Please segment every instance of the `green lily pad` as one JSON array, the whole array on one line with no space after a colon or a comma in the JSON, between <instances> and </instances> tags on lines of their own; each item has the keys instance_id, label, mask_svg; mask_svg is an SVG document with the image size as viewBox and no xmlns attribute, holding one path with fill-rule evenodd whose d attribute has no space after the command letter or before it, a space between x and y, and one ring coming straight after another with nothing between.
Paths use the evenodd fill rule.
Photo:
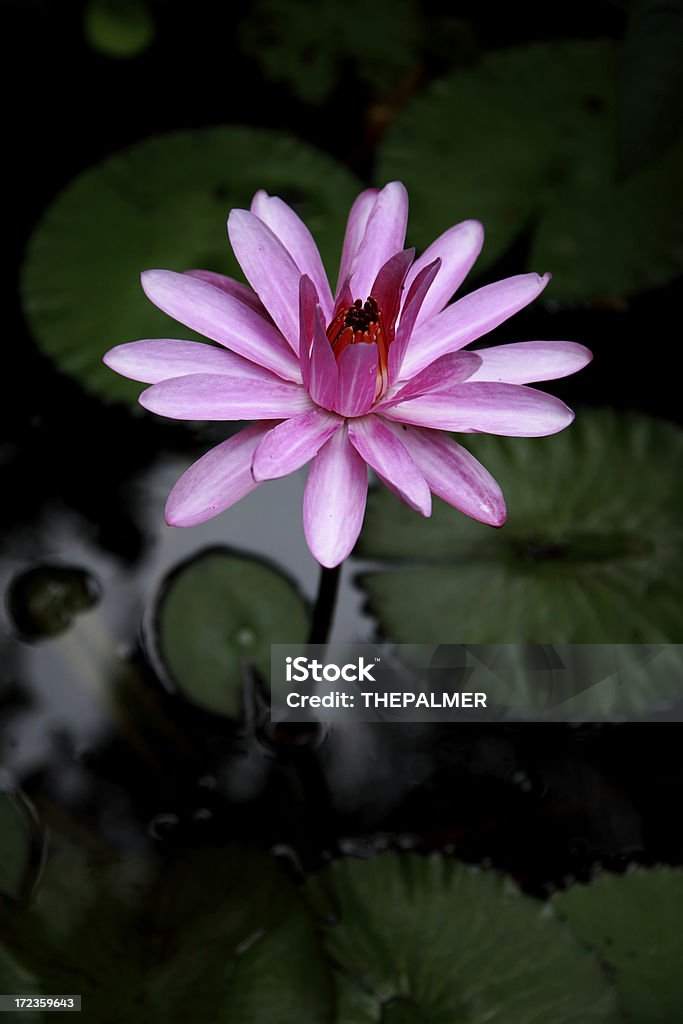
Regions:
<instances>
[{"instance_id":1,"label":"green lily pad","mask_svg":"<svg viewBox=\"0 0 683 1024\"><path fill-rule=\"evenodd\" d=\"M37 978L43 992L81 992L84 1009L94 1021L191 1021L203 1024L232 1020L245 1024L298 1024L302 1021L330 1022L330 982L312 920L295 887L283 875L273 859L253 850L230 848L178 853L163 863L111 860L61 843L49 861L34 908L25 912L2 910L9 954Z\"/></svg>"},{"instance_id":2,"label":"green lily pad","mask_svg":"<svg viewBox=\"0 0 683 1024\"><path fill-rule=\"evenodd\" d=\"M359 550L362 557L390 562L386 571L365 573L361 581L382 633L398 643L475 644L498 643L682 643L680 609L683 598L683 526L680 515L683 482L677 470L683 454L683 433L665 422L608 411L586 411L563 433L543 439L506 439L483 435L459 437L499 481L507 500L509 519L499 531L474 522L436 498L431 519L421 519L382 488L372 491Z\"/></svg>"},{"instance_id":3,"label":"green lily pad","mask_svg":"<svg viewBox=\"0 0 683 1024\"><path fill-rule=\"evenodd\" d=\"M596 952L609 967L627 1018L635 1024L667 1024L679 1020L683 1003L683 976L679 967L683 961L683 940L680 923L683 912L683 870L660 867L655 869L637 869L625 876L605 874L588 886L576 885L552 899L559 914L566 919L579 939Z\"/></svg>"},{"instance_id":4,"label":"green lily pad","mask_svg":"<svg viewBox=\"0 0 683 1024\"><path fill-rule=\"evenodd\" d=\"M337 87L345 85L351 71L377 92L388 88L416 64L420 27L414 0L396 0L391 4L368 4L361 0L348 0L343 5L334 0L290 0L285 5L277 0L257 0L250 7L240 29L245 51L256 59L268 79L286 84L296 96L307 102L323 103Z\"/></svg>"},{"instance_id":5,"label":"green lily pad","mask_svg":"<svg viewBox=\"0 0 683 1024\"><path fill-rule=\"evenodd\" d=\"M274 643L296 644L305 642L309 626L308 608L294 584L279 571L262 561L219 548L206 550L178 567L165 582L158 600L151 629L150 644L171 685L192 701L213 712L238 718L242 709L242 695L245 663L252 663L264 680L270 679L270 646Z\"/></svg>"},{"instance_id":6,"label":"green lily pad","mask_svg":"<svg viewBox=\"0 0 683 1024\"><path fill-rule=\"evenodd\" d=\"M86 39L91 47L109 57L128 58L136 56L144 52L154 39L155 25L148 5L142 0L89 0L84 11L84 31Z\"/></svg>"},{"instance_id":7,"label":"green lily pad","mask_svg":"<svg viewBox=\"0 0 683 1024\"><path fill-rule=\"evenodd\" d=\"M340 254L346 215L359 186L353 176L328 156L287 135L260 129L230 126L173 133L151 138L112 156L71 182L46 212L29 243L22 276L23 307L35 339L47 356L61 369L102 398L136 400L142 386L117 375L102 364L103 353L117 344L147 337L197 337L156 309L142 293L139 277L142 270L159 267L180 271L197 267L241 277L226 236L226 217L231 207L248 207L254 193L261 187L293 204L314 234L329 268L335 267Z\"/></svg>"},{"instance_id":8,"label":"green lily pad","mask_svg":"<svg viewBox=\"0 0 683 1024\"><path fill-rule=\"evenodd\" d=\"M527 1024L532 1020L564 1024L611 1024L620 1020L614 992L597 959L578 943L549 907L523 895L514 885L494 874L437 857L399 856L388 854L369 860L336 861L310 885L312 900L325 914L323 943L336 968L338 1024L418 1024L450 1024L461 1020L473 1024Z\"/></svg>"},{"instance_id":9,"label":"green lily pad","mask_svg":"<svg viewBox=\"0 0 683 1024\"><path fill-rule=\"evenodd\" d=\"M471 216L485 223L486 241L478 269L492 265L524 228L533 231L528 270L553 271L552 298L556 300L607 300L667 282L683 267L683 199L679 185L683 172L683 143L666 152L659 160L622 181L616 175L616 54L612 44L600 42L534 44L488 55L472 70L454 72L408 104L387 134L381 148L378 170L379 180L400 177L411 191L411 239L422 248L451 224Z\"/></svg>"}]
</instances>

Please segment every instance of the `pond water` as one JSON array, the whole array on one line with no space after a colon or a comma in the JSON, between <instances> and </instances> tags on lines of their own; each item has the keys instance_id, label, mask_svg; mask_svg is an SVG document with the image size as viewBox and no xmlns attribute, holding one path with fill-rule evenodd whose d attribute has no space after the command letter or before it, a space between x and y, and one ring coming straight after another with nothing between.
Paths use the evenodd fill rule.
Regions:
<instances>
[{"instance_id":1,"label":"pond water","mask_svg":"<svg viewBox=\"0 0 683 1024\"><path fill-rule=\"evenodd\" d=\"M142 634L146 608L148 612L165 577L174 567L206 548L220 545L273 562L290 575L310 603L315 599L320 569L306 547L300 513L306 476L306 469L258 488L225 514L191 529L176 529L163 524L163 509L168 491L192 460L175 457L162 458L159 463L130 481L131 506L139 512L139 525L147 538L146 551L134 568L124 565L84 539L78 523L68 512L50 522L49 540L37 565L76 566L92 579L101 595L92 609L76 614L67 635L25 643L19 638L6 642L9 658L15 666L30 703L30 710L18 718L4 739L9 749L5 760L6 768L20 776L40 768L44 758L46 736L65 735L76 749L104 736L111 725L103 665L128 654ZM345 565L340 584L338 604L330 640L342 642L372 638L374 622L363 611L363 595L353 584L353 574L363 565L357 561ZM6 557L1 564L1 582L7 592L15 575L31 569ZM5 629L12 634L11 608L5 606Z\"/></svg>"}]
</instances>

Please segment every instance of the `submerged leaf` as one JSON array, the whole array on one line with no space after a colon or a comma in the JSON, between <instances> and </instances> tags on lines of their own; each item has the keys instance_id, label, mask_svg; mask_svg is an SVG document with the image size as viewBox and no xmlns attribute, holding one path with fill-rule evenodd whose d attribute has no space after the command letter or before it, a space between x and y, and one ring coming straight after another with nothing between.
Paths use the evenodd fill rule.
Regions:
<instances>
[{"instance_id":1,"label":"submerged leaf","mask_svg":"<svg viewBox=\"0 0 683 1024\"><path fill-rule=\"evenodd\" d=\"M8 590L7 601L9 614L14 626L24 637L32 639L56 636L66 631L72 624L74 617L91 609L98 603L100 596L100 587L95 577L82 568L56 564L43 564L26 570L13 577Z\"/></svg>"}]
</instances>

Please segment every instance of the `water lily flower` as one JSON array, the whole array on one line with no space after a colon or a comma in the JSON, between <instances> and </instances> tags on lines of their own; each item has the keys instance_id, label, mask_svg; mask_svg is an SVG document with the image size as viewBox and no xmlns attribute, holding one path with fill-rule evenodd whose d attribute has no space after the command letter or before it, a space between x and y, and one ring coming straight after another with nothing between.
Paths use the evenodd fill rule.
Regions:
<instances>
[{"instance_id":1,"label":"water lily flower","mask_svg":"<svg viewBox=\"0 0 683 1024\"><path fill-rule=\"evenodd\" d=\"M142 274L143 291L160 310L218 345L175 339L143 340L117 346L105 355L107 365L124 376L152 385L139 396L144 408L169 418L191 420L256 421L200 458L175 484L166 504L166 522L190 527L222 512L267 480L287 475L311 461L303 504L305 536L311 552L324 567L336 566L350 553L359 535L365 511L368 466L399 499L424 516L430 516L432 493L478 521L501 526L507 514L501 490L489 472L449 434L477 432L526 437L552 434L569 425L574 415L562 401L527 385L571 374L591 361L588 349L570 341L527 341L471 351L465 348L533 301L545 289L550 275L522 274L486 286L450 302L481 251L484 228L473 219L449 227L417 260L413 249L404 249L408 210L408 195L402 183L392 182L381 190L367 189L358 196L349 213L336 291L333 295L314 238L296 213L280 199L259 190L248 210L231 210L227 233L249 286L210 271L149 270Z\"/></svg>"}]
</instances>

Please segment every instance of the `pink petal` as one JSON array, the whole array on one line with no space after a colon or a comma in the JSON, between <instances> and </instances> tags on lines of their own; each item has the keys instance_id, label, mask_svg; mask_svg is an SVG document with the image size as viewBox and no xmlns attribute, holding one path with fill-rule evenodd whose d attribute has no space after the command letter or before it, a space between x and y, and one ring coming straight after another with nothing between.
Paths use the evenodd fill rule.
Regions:
<instances>
[{"instance_id":1,"label":"pink petal","mask_svg":"<svg viewBox=\"0 0 683 1024\"><path fill-rule=\"evenodd\" d=\"M317 246L309 230L297 214L279 197L269 195L263 189L254 195L250 210L265 223L283 244L296 264L301 274L305 274L310 277L316 288L320 303L327 319L331 319L333 300L329 284Z\"/></svg>"},{"instance_id":2,"label":"pink petal","mask_svg":"<svg viewBox=\"0 0 683 1024\"><path fill-rule=\"evenodd\" d=\"M264 437L255 451L252 468L255 479L259 481L284 476L298 469L311 459L331 436L343 426L344 420L334 414L323 410L314 410L287 420L274 428Z\"/></svg>"},{"instance_id":3,"label":"pink petal","mask_svg":"<svg viewBox=\"0 0 683 1024\"><path fill-rule=\"evenodd\" d=\"M300 272L292 257L277 236L256 216L249 211L233 209L228 218L228 231L233 250L245 276L258 295L275 323L294 350L298 353L299 333L298 306Z\"/></svg>"},{"instance_id":4,"label":"pink petal","mask_svg":"<svg viewBox=\"0 0 683 1024\"><path fill-rule=\"evenodd\" d=\"M408 276L406 287L410 286L420 272L437 258L441 259L441 268L417 317L417 324L424 323L444 308L462 283L479 255L483 244L484 232L482 224L475 220L466 220L450 228L432 243L415 263Z\"/></svg>"},{"instance_id":5,"label":"pink petal","mask_svg":"<svg viewBox=\"0 0 683 1024\"><path fill-rule=\"evenodd\" d=\"M472 352L455 352L442 357L423 370L393 395L389 394L373 410L377 412L405 401L433 391L443 392L470 378L480 365L479 356Z\"/></svg>"},{"instance_id":6,"label":"pink petal","mask_svg":"<svg viewBox=\"0 0 683 1024\"><path fill-rule=\"evenodd\" d=\"M375 415L351 420L348 425L349 438L361 456L396 496L422 515L427 516L431 515L431 495L424 477L413 461L405 446L388 427Z\"/></svg>"},{"instance_id":7,"label":"pink petal","mask_svg":"<svg viewBox=\"0 0 683 1024\"><path fill-rule=\"evenodd\" d=\"M376 343L358 343L347 346L342 352L338 362L338 382L334 407L337 412L344 416L358 416L368 411L374 400L377 383L378 349Z\"/></svg>"},{"instance_id":8,"label":"pink petal","mask_svg":"<svg viewBox=\"0 0 683 1024\"><path fill-rule=\"evenodd\" d=\"M336 315L340 308L349 308L353 303L353 297L350 288L350 279L348 276L339 286L335 302L334 315Z\"/></svg>"},{"instance_id":9,"label":"pink petal","mask_svg":"<svg viewBox=\"0 0 683 1024\"><path fill-rule=\"evenodd\" d=\"M394 254L380 269L375 280L372 285L370 292L377 302L382 312L385 331L390 338L393 333L400 306L405 279L414 257L415 250L411 248Z\"/></svg>"},{"instance_id":10,"label":"pink petal","mask_svg":"<svg viewBox=\"0 0 683 1024\"><path fill-rule=\"evenodd\" d=\"M366 231L368 221L376 202L379 190L371 187L358 195L351 208L347 222L336 291L337 298L350 274L353 262Z\"/></svg>"},{"instance_id":11,"label":"pink petal","mask_svg":"<svg viewBox=\"0 0 683 1024\"><path fill-rule=\"evenodd\" d=\"M406 280L407 296L403 305L400 319L394 340L390 346L388 374L390 384L394 382L400 375L406 349L412 334L416 320L423 302L441 266L441 261L437 259L424 267L413 279L409 286L408 281L412 274L412 267Z\"/></svg>"},{"instance_id":12,"label":"pink petal","mask_svg":"<svg viewBox=\"0 0 683 1024\"><path fill-rule=\"evenodd\" d=\"M246 304L272 323L266 310L256 293L248 286L232 278L212 271L200 269L191 269L183 272L187 275L203 281L216 287Z\"/></svg>"},{"instance_id":13,"label":"pink petal","mask_svg":"<svg viewBox=\"0 0 683 1024\"><path fill-rule=\"evenodd\" d=\"M432 492L470 517L489 525L499 527L506 521L506 507L501 489L489 472L464 448L443 432L391 424L392 428L403 442L414 461L424 476Z\"/></svg>"},{"instance_id":14,"label":"pink petal","mask_svg":"<svg viewBox=\"0 0 683 1024\"><path fill-rule=\"evenodd\" d=\"M302 388L275 379L271 382L227 377L211 374L196 374L163 381L145 390L139 397L140 404L150 411L173 419L202 420L280 419L308 411L313 407L310 398Z\"/></svg>"},{"instance_id":15,"label":"pink petal","mask_svg":"<svg viewBox=\"0 0 683 1024\"><path fill-rule=\"evenodd\" d=\"M541 276L532 273L513 277L485 286L457 301L416 329L413 333L405 358L401 376L410 377L440 356L460 349L493 329L534 300L543 290L550 279L550 275Z\"/></svg>"},{"instance_id":16,"label":"pink petal","mask_svg":"<svg viewBox=\"0 0 683 1024\"><path fill-rule=\"evenodd\" d=\"M310 551L320 564L330 568L336 566L348 556L356 543L363 521L367 492L367 471L365 462L349 442L345 426L326 442L312 461L304 495L303 512L305 535Z\"/></svg>"},{"instance_id":17,"label":"pink petal","mask_svg":"<svg viewBox=\"0 0 683 1024\"><path fill-rule=\"evenodd\" d=\"M310 352L316 324L316 308L318 301L316 289L308 276L304 275L300 278L299 289L299 356L302 379L305 389L310 390Z\"/></svg>"},{"instance_id":18,"label":"pink petal","mask_svg":"<svg viewBox=\"0 0 683 1024\"><path fill-rule=\"evenodd\" d=\"M117 373L134 380L154 384L167 379L200 373L212 373L226 376L277 382L278 378L260 366L225 349L198 342L170 339L151 339L122 344L108 351L103 358L104 363Z\"/></svg>"},{"instance_id":19,"label":"pink petal","mask_svg":"<svg viewBox=\"0 0 683 1024\"><path fill-rule=\"evenodd\" d=\"M464 432L480 432L512 436L545 436L562 430L572 422L575 414L559 399L536 390L518 385L504 383L472 382L468 381L442 393L434 392L402 403L383 412L382 416L396 421L439 429Z\"/></svg>"},{"instance_id":20,"label":"pink petal","mask_svg":"<svg viewBox=\"0 0 683 1024\"><path fill-rule=\"evenodd\" d=\"M189 527L210 519L238 501L259 485L253 478L251 467L254 451L261 440L272 428L273 423L260 423L249 426L211 450L191 466L176 483L167 500L165 514L166 521L170 526Z\"/></svg>"},{"instance_id":21,"label":"pink petal","mask_svg":"<svg viewBox=\"0 0 683 1024\"><path fill-rule=\"evenodd\" d=\"M201 334L288 380L300 381L299 367L295 357L279 332L251 307L224 291L193 276L162 270L148 270L141 275L142 286L149 299L165 313Z\"/></svg>"},{"instance_id":22,"label":"pink petal","mask_svg":"<svg viewBox=\"0 0 683 1024\"><path fill-rule=\"evenodd\" d=\"M310 383L309 387L310 395L317 404L329 409L333 408L338 385L338 366L328 339L326 335L322 311L317 305L310 359Z\"/></svg>"},{"instance_id":23,"label":"pink petal","mask_svg":"<svg viewBox=\"0 0 683 1024\"><path fill-rule=\"evenodd\" d=\"M471 380L498 381L519 384L523 384L560 378L574 373L586 366L593 359L591 351L579 343L565 341L532 341L507 344L477 350L477 354L481 359L481 365L472 375Z\"/></svg>"},{"instance_id":24,"label":"pink petal","mask_svg":"<svg viewBox=\"0 0 683 1024\"><path fill-rule=\"evenodd\" d=\"M355 297L365 298L370 294L371 288L380 270L390 257L403 249L408 215L408 193L401 182L391 182L382 189L378 196L368 220L366 229L352 265L351 290Z\"/></svg>"}]
</instances>

